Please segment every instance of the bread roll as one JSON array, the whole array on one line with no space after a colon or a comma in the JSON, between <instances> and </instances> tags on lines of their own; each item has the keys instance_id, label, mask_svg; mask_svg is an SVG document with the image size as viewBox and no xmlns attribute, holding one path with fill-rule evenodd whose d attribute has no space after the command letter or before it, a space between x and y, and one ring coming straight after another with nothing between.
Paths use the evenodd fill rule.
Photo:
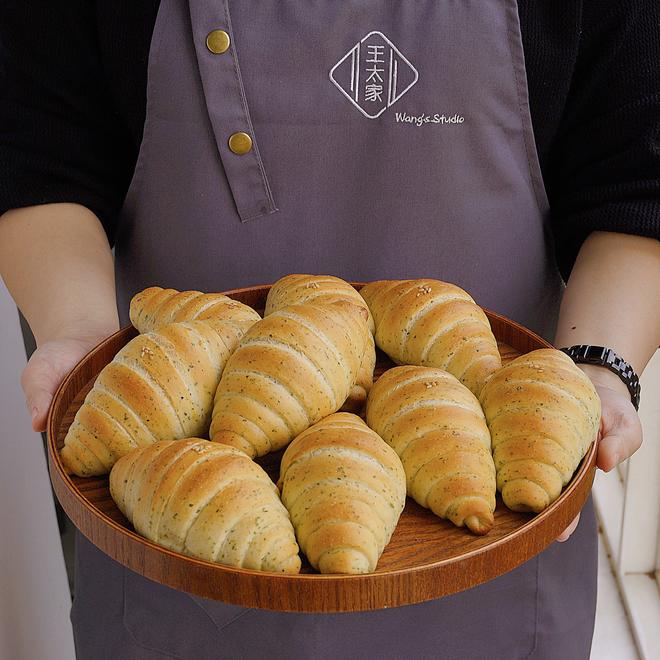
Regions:
<instances>
[{"instance_id":1,"label":"bread roll","mask_svg":"<svg viewBox=\"0 0 660 660\"><path fill-rule=\"evenodd\" d=\"M246 334L228 362L217 390L210 432L212 440L232 445L244 451L251 457L260 456L284 447L303 430L339 408L345 400L356 379L368 332L365 309L345 301L327 305L306 304L290 306L274 312L254 325Z\"/></svg>"},{"instance_id":2,"label":"bread roll","mask_svg":"<svg viewBox=\"0 0 660 660\"><path fill-rule=\"evenodd\" d=\"M567 484L597 433L600 422L600 400L590 380L563 352L553 349L539 349L518 357L495 374L481 392L481 401L491 433L498 487L505 503L511 510L540 512L557 499L563 487Z\"/></svg>"},{"instance_id":3,"label":"bread roll","mask_svg":"<svg viewBox=\"0 0 660 660\"><path fill-rule=\"evenodd\" d=\"M130 319L135 328L142 333L149 332L169 323L186 321L216 319L228 322L254 322L260 319L258 313L250 307L219 293L204 293L197 291L188 291L180 292L174 289L164 289L160 287L150 287L132 297L130 308Z\"/></svg>"},{"instance_id":4,"label":"bread roll","mask_svg":"<svg viewBox=\"0 0 660 660\"><path fill-rule=\"evenodd\" d=\"M134 451L117 461L110 474L110 492L117 505L142 536L171 550L212 562L250 569L298 574L301 564L293 529L287 512L280 500L275 486L263 469L238 450L204 440L192 438L179 441L161 441Z\"/></svg>"},{"instance_id":5,"label":"bread roll","mask_svg":"<svg viewBox=\"0 0 660 660\"><path fill-rule=\"evenodd\" d=\"M372 282L361 289L360 293L370 308L376 324L376 344L398 364L420 365L443 369L455 376L477 396L488 377L501 367L500 354L487 317L467 292L454 285L431 279Z\"/></svg>"},{"instance_id":6,"label":"bread roll","mask_svg":"<svg viewBox=\"0 0 660 660\"><path fill-rule=\"evenodd\" d=\"M402 465L395 452L356 415L336 412L301 433L288 447L282 459L280 477L282 500L290 513L299 544L312 566L322 573L364 573L373 572L384 549L390 539L405 504L406 484Z\"/></svg>"},{"instance_id":7,"label":"bread roll","mask_svg":"<svg viewBox=\"0 0 660 660\"><path fill-rule=\"evenodd\" d=\"M294 274L281 278L271 287L266 302L265 317L277 310L294 304L315 303L331 303L341 300L347 300L364 307L369 316L368 320L370 332L367 336L367 347L361 363L356 382L341 409L352 412L357 412L363 408L368 393L373 383L373 377L376 360L375 345L373 338L374 326L373 319L365 302L358 292L347 282L336 277L324 275L310 275Z\"/></svg>"},{"instance_id":8,"label":"bread roll","mask_svg":"<svg viewBox=\"0 0 660 660\"><path fill-rule=\"evenodd\" d=\"M446 518L458 526L467 526L474 534L486 534L494 524L495 494L495 470L491 453L490 437L483 413L475 396L453 376L442 370L424 367L403 366L388 370L374 385L367 401L367 422L398 454L405 470L408 494L423 507L430 508L438 517Z\"/></svg>"},{"instance_id":9,"label":"bread roll","mask_svg":"<svg viewBox=\"0 0 660 660\"><path fill-rule=\"evenodd\" d=\"M315 303L329 303L341 300L349 300L362 307L367 311L369 329L373 335L375 328L374 321L367 305L356 289L349 283L337 277L326 275L293 274L280 278L271 288L267 296L264 317L277 310L294 304Z\"/></svg>"},{"instance_id":10,"label":"bread roll","mask_svg":"<svg viewBox=\"0 0 660 660\"><path fill-rule=\"evenodd\" d=\"M246 321L240 324L209 320L167 324L157 331L140 335L126 344L100 373L92 389L87 395L67 433L61 454L62 462L69 471L81 476L105 475L119 458L135 448L161 440L170 440L205 434L209 427L214 395L224 366L239 339L252 322Z\"/></svg>"}]
</instances>

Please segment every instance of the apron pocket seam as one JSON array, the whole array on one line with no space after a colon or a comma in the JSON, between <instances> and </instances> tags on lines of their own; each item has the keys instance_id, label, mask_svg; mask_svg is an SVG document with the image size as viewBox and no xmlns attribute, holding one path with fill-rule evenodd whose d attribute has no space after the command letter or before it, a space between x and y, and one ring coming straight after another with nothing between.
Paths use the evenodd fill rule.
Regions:
<instances>
[{"instance_id":1,"label":"apron pocket seam","mask_svg":"<svg viewBox=\"0 0 660 660\"><path fill-rule=\"evenodd\" d=\"M539 617L540 583L540 558L537 554L536 561L536 583L535 608L533 638L533 644L531 649L525 658L531 658L536 651L538 640L538 627Z\"/></svg>"},{"instance_id":2,"label":"apron pocket seam","mask_svg":"<svg viewBox=\"0 0 660 660\"><path fill-rule=\"evenodd\" d=\"M228 627L247 614L254 612L254 608L247 608L244 610L235 614L232 618L220 625L216 622L204 606L199 602L198 598L191 595L189 595L191 599L196 605L200 609L216 628L218 632L222 632Z\"/></svg>"},{"instance_id":3,"label":"apron pocket seam","mask_svg":"<svg viewBox=\"0 0 660 660\"><path fill-rule=\"evenodd\" d=\"M124 569L123 574L123 606L122 619L123 627L130 637L134 644L143 649L146 650L161 654L168 657L173 658L176 660L185 660L180 656L169 652L162 649L151 646L137 639L132 630L126 623L126 575L127 569Z\"/></svg>"}]
</instances>

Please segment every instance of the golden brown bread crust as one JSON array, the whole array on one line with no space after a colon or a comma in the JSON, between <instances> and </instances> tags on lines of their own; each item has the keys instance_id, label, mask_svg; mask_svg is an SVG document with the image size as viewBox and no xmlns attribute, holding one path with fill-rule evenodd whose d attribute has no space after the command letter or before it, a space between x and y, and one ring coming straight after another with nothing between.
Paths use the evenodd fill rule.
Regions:
<instances>
[{"instance_id":1,"label":"golden brown bread crust","mask_svg":"<svg viewBox=\"0 0 660 660\"><path fill-rule=\"evenodd\" d=\"M350 412L359 412L366 402L367 395L373 383L373 376L376 360L375 345L373 337L374 323L370 312L363 298L348 282L333 276L319 275L292 274L279 279L270 289L267 298L264 316L290 305L310 303L318 304L333 303L344 299L364 307L368 314L369 333L367 337L367 347L358 372L357 379L341 409Z\"/></svg>"},{"instance_id":2,"label":"golden brown bread crust","mask_svg":"<svg viewBox=\"0 0 660 660\"><path fill-rule=\"evenodd\" d=\"M62 462L68 470L80 476L107 474L117 459L134 449L161 440L169 440L205 434L208 430L214 397L223 367L242 335L240 326L219 321L195 321L187 323L173 323L162 327L157 331L140 335L126 344L100 373L92 389L86 397L67 433L61 454Z\"/></svg>"},{"instance_id":3,"label":"golden brown bread crust","mask_svg":"<svg viewBox=\"0 0 660 660\"><path fill-rule=\"evenodd\" d=\"M340 408L354 383L363 354L366 335L366 314L362 308L344 300L330 305L307 304L290 306L273 313L257 323L247 332L227 364L216 393L210 432L212 440L232 445L255 457L280 449L306 428Z\"/></svg>"},{"instance_id":4,"label":"golden brown bread crust","mask_svg":"<svg viewBox=\"0 0 660 660\"><path fill-rule=\"evenodd\" d=\"M391 448L357 416L347 413L336 413L325 418L302 433L289 445L282 458L279 484L282 491L282 500L290 513L299 544L312 566L322 573L362 573L373 572L384 549L390 539L405 504L405 475L399 458Z\"/></svg>"},{"instance_id":5,"label":"golden brown bread crust","mask_svg":"<svg viewBox=\"0 0 660 660\"><path fill-rule=\"evenodd\" d=\"M131 300L129 314L132 324L142 333L153 331L169 323L198 320L218 319L222 321L239 323L249 321L250 325L260 319L258 313L250 307L219 293L204 293L197 291L188 291L180 292L174 289L164 289L160 287L150 287L135 295Z\"/></svg>"},{"instance_id":6,"label":"golden brown bread crust","mask_svg":"<svg viewBox=\"0 0 660 660\"><path fill-rule=\"evenodd\" d=\"M374 338L371 332L366 332L366 348L360 363L355 383L352 387L346 400L339 410L358 413L363 409L367 399L368 393L373 385L373 380L376 361L376 354Z\"/></svg>"},{"instance_id":7,"label":"golden brown bread crust","mask_svg":"<svg viewBox=\"0 0 660 660\"><path fill-rule=\"evenodd\" d=\"M282 278L275 282L269 291L266 302L264 317L277 310L294 304L315 303L329 303L347 299L364 308L369 316L368 321L370 332L374 333L375 329L374 322L370 311L364 300L353 286L344 280L334 276L326 275L291 274Z\"/></svg>"},{"instance_id":8,"label":"golden brown bread crust","mask_svg":"<svg viewBox=\"0 0 660 660\"><path fill-rule=\"evenodd\" d=\"M431 279L413 280L386 280L369 283L359 291L370 309L376 324L376 344L398 364L416 365L440 368L454 375L477 396L486 381L501 365L499 351L487 317L466 291L454 285Z\"/></svg>"},{"instance_id":9,"label":"golden brown bread crust","mask_svg":"<svg viewBox=\"0 0 660 660\"><path fill-rule=\"evenodd\" d=\"M205 560L244 568L294 574L299 572L301 564L293 529L287 512L279 498L277 489L263 469L237 449L195 438L176 441L162 441L134 451L117 461L110 474L110 492L117 505L141 535L169 549Z\"/></svg>"},{"instance_id":10,"label":"golden brown bread crust","mask_svg":"<svg viewBox=\"0 0 660 660\"><path fill-rule=\"evenodd\" d=\"M438 516L449 519L457 526L466 526L475 534L486 534L494 524L495 494L495 470L490 448L490 438L482 410L475 396L453 376L442 370L427 367L403 366L387 370L374 385L367 400L367 422L396 452L402 461L407 481L407 491L420 505L430 509Z\"/></svg>"},{"instance_id":11,"label":"golden brown bread crust","mask_svg":"<svg viewBox=\"0 0 660 660\"><path fill-rule=\"evenodd\" d=\"M590 380L563 352L553 349L540 349L518 357L495 374L484 387L480 398L491 433L498 487L507 506L514 511L542 511L558 497L563 487L567 484L597 433L600 422L600 400Z\"/></svg>"}]
</instances>

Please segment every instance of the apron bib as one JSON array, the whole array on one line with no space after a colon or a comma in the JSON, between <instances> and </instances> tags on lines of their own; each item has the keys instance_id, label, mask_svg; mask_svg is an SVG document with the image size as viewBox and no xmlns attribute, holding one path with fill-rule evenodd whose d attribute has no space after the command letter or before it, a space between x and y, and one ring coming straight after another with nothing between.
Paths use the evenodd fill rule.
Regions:
<instances>
[{"instance_id":1,"label":"apron bib","mask_svg":"<svg viewBox=\"0 0 660 660\"><path fill-rule=\"evenodd\" d=\"M115 250L120 317L127 323L130 297L148 285L214 291L270 282L292 272L329 273L351 280L434 277L461 285L480 303L551 337L562 291L548 226L548 210L529 114L523 51L515 0L344 0L163 0L156 20L149 60L146 126L135 173L122 211ZM79 655L115 658L444 658L509 660L523 658L588 658L595 610L596 538L592 505L587 506L575 534L509 574L461 594L414 606L353 614L312 615L250 610L188 595L148 581L110 560L83 538L78 539L76 591L72 616Z\"/></svg>"},{"instance_id":2,"label":"apron bib","mask_svg":"<svg viewBox=\"0 0 660 660\"><path fill-rule=\"evenodd\" d=\"M150 57L146 126L138 166L123 210L116 246L119 303L124 319L130 297L147 284L214 291L269 282L292 272L329 273L349 279L436 277L463 286L482 304L549 336L553 329L561 287L548 230L548 210L531 125L516 1L417 1L191 0L165 0L156 23ZM211 53L206 44L207 34L218 28L228 33L232 44L225 53ZM251 152L237 156L228 145L229 137L244 131L254 140Z\"/></svg>"}]
</instances>

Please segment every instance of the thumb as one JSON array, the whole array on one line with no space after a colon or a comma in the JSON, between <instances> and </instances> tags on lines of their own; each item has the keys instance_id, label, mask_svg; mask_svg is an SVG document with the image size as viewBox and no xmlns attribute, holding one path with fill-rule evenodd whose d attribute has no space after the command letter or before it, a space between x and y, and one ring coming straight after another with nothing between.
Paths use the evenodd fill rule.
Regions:
<instances>
[{"instance_id":1,"label":"thumb","mask_svg":"<svg viewBox=\"0 0 660 660\"><path fill-rule=\"evenodd\" d=\"M621 462L630 456L638 447L640 443L636 441L636 437L631 438L624 430L617 432L612 432L604 436L601 440L598 447L597 462L597 467L605 472L609 472Z\"/></svg>"},{"instance_id":2,"label":"thumb","mask_svg":"<svg viewBox=\"0 0 660 660\"><path fill-rule=\"evenodd\" d=\"M21 383L26 399L26 405L32 421L32 427L34 431L41 432L45 430L47 414L54 394L61 381L66 374L66 369L59 368L52 360L40 353L40 349L37 349L30 359L21 376Z\"/></svg>"},{"instance_id":3,"label":"thumb","mask_svg":"<svg viewBox=\"0 0 660 660\"><path fill-rule=\"evenodd\" d=\"M598 445L597 466L602 470L607 472L613 469L617 464L631 456L641 445L643 433L639 417L629 398L611 390L597 387L602 407L601 430L601 438Z\"/></svg>"},{"instance_id":4,"label":"thumb","mask_svg":"<svg viewBox=\"0 0 660 660\"><path fill-rule=\"evenodd\" d=\"M26 403L32 419L32 426L34 430L40 432L45 430L47 414L54 395L61 382L87 352L109 333L102 331L74 337L62 338L48 341L39 346L30 358L21 376L21 383L26 399ZM117 329L110 327L110 333Z\"/></svg>"},{"instance_id":5,"label":"thumb","mask_svg":"<svg viewBox=\"0 0 660 660\"><path fill-rule=\"evenodd\" d=\"M31 417L32 425L33 430L39 432L45 431L47 415L54 394L47 389L35 387L26 398L26 404Z\"/></svg>"}]
</instances>

